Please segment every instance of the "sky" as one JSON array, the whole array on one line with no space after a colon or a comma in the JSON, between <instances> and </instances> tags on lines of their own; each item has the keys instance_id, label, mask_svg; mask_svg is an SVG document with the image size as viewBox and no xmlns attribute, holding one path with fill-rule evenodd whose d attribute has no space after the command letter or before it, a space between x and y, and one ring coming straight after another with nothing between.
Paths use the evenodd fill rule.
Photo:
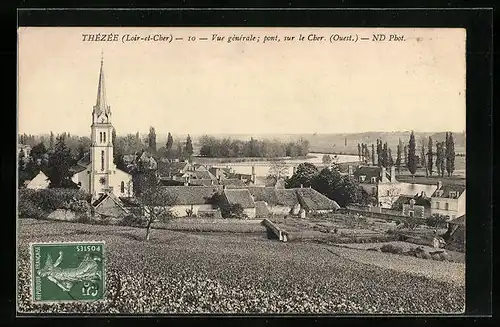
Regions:
<instances>
[{"instance_id":1,"label":"sky","mask_svg":"<svg viewBox=\"0 0 500 327\"><path fill-rule=\"evenodd\" d=\"M137 132L146 133L152 125L159 134L193 134L242 133L246 134L349 133L372 131L460 132L465 130L465 29L459 29L260 28L146 28L28 27L18 29L18 129L20 133L37 134L68 132L74 135L89 135L92 109L96 102L100 60L103 53L107 100L113 114L112 121L118 135ZM374 42L369 40L354 42L328 42L331 35L369 37L379 33L404 35L405 42ZM161 35L175 38L182 37L183 41L121 42L125 34L145 36ZM84 42L82 34L118 34L118 42ZM227 42L227 37L240 34L260 37L260 42ZM265 36L279 35L280 42L262 42ZM325 41L306 41L307 35L325 36ZM223 42L212 41L213 34L226 37ZM294 41L285 41L284 36L295 36ZM300 34L306 37L304 41L297 41ZM197 41L187 41L194 36Z\"/></svg>"}]
</instances>

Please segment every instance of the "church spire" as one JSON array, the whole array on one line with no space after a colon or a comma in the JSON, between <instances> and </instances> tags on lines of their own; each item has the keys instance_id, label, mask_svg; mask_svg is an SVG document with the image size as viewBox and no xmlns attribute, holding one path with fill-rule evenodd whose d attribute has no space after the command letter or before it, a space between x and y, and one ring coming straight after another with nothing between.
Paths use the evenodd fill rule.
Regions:
<instances>
[{"instance_id":1,"label":"church spire","mask_svg":"<svg viewBox=\"0 0 500 327\"><path fill-rule=\"evenodd\" d=\"M107 113L109 113L109 108L106 102L105 81L103 67L103 53L101 53L101 63L100 70L98 87L96 104L94 108L94 112L98 115L102 113L102 112Z\"/></svg>"}]
</instances>

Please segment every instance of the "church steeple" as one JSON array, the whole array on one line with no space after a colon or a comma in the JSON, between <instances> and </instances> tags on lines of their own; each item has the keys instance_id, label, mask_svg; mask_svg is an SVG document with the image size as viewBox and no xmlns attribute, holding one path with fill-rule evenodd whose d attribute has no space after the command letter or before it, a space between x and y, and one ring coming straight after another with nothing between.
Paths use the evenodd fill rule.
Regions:
<instances>
[{"instance_id":1,"label":"church steeple","mask_svg":"<svg viewBox=\"0 0 500 327\"><path fill-rule=\"evenodd\" d=\"M110 109L106 101L105 80L103 66L103 55L101 52L101 63L100 70L98 87L96 104L94 107L93 115L94 114L98 115L97 116L101 115L101 113L109 114L110 113Z\"/></svg>"}]
</instances>

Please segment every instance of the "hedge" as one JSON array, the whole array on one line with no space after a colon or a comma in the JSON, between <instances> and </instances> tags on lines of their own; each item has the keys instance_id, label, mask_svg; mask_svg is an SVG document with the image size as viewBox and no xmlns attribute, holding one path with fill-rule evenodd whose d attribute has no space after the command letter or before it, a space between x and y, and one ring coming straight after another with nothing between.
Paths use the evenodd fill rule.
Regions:
<instances>
[{"instance_id":1,"label":"hedge","mask_svg":"<svg viewBox=\"0 0 500 327\"><path fill-rule=\"evenodd\" d=\"M40 219L46 218L52 211L59 209L73 210L79 213L84 213L90 209L90 196L80 190L70 189L52 188L54 189L31 190L33 189L19 189L18 213L20 217Z\"/></svg>"}]
</instances>

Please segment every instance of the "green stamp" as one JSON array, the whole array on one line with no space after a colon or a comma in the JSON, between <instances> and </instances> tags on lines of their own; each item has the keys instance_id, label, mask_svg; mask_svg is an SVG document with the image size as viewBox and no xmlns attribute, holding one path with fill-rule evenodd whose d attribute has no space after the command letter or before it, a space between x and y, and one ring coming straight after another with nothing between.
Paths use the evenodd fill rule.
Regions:
<instances>
[{"instance_id":1,"label":"green stamp","mask_svg":"<svg viewBox=\"0 0 500 327\"><path fill-rule=\"evenodd\" d=\"M103 300L105 291L105 273L104 242L65 242L57 243L30 243L32 271L32 298L34 302L44 303L51 302L71 302L94 301Z\"/></svg>"}]
</instances>

